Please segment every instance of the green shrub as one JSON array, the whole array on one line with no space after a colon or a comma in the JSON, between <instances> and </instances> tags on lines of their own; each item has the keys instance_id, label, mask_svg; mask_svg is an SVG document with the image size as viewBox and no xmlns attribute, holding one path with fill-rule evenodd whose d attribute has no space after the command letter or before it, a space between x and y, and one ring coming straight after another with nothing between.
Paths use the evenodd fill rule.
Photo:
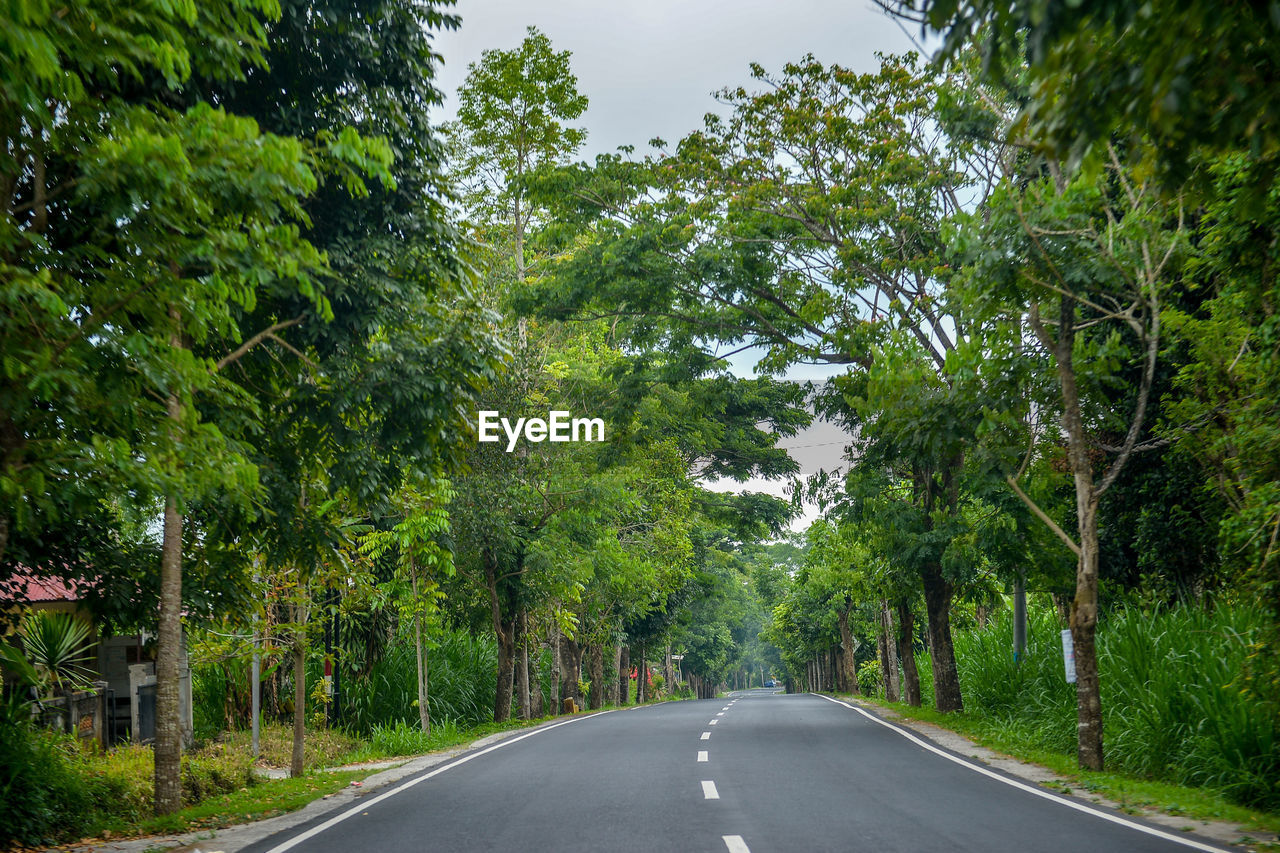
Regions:
<instances>
[{"instance_id":1,"label":"green shrub","mask_svg":"<svg viewBox=\"0 0 1280 853\"><path fill-rule=\"evenodd\" d=\"M26 704L16 701L0 701L0 802L5 803L5 817L0 822L0 845L43 846L80 835L89 820L94 804L94 790L76 771L74 756L75 745L72 737L33 728L30 724Z\"/></svg>"},{"instance_id":2,"label":"green shrub","mask_svg":"<svg viewBox=\"0 0 1280 853\"><path fill-rule=\"evenodd\" d=\"M878 657L865 661L857 670L859 687L862 692L869 695L880 692L882 675L879 658Z\"/></svg>"}]
</instances>

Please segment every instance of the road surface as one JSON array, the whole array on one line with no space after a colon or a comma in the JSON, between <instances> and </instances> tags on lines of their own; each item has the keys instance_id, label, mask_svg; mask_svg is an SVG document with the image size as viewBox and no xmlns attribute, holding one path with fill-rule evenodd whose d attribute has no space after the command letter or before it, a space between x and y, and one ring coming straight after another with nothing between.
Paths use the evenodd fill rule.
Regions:
<instances>
[{"instance_id":1,"label":"road surface","mask_svg":"<svg viewBox=\"0 0 1280 853\"><path fill-rule=\"evenodd\" d=\"M718 853L789 853L796 851L1047 853L1176 853L1224 848L1041 789L945 751L923 738L828 697L748 690L723 699L667 703L559 721L463 755L437 768L367 794L351 806L244 848L252 853L351 853L429 853L433 851L714 851Z\"/></svg>"}]
</instances>

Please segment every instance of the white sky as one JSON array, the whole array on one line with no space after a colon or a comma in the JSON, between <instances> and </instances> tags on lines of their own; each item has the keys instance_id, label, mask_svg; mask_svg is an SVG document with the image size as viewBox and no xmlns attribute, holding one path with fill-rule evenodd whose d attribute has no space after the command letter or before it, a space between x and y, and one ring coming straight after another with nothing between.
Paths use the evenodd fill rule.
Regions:
<instances>
[{"instance_id":1,"label":"white sky","mask_svg":"<svg viewBox=\"0 0 1280 853\"><path fill-rule=\"evenodd\" d=\"M603 0L459 0L454 11L463 19L459 31L436 34L436 48L445 58L438 82L447 99L439 120L451 119L456 108L456 91L465 79L467 68L486 49L513 49L521 43L528 26L536 26L549 37L555 50L570 50L580 92L588 96L591 105L578 123L589 131L587 143L580 155L584 160L629 144L642 154L655 136L672 143L701 127L703 114L720 110L711 93L729 86L753 86L748 65L755 61L771 72L810 53L823 62L839 64L861 72L877 68L875 52L900 53L913 49L911 36L867 0L648 0L640 3ZM780 441L801 465L801 476L840 466L844 433L831 424L819 423L795 437ZM712 489L761 491L781 496L785 483L755 480L742 485L731 483L709 484ZM800 368L791 377L809 379L831 375L831 369ZM818 514L811 507L793 527L801 530ZM748 373L752 358L734 359Z\"/></svg>"}]
</instances>

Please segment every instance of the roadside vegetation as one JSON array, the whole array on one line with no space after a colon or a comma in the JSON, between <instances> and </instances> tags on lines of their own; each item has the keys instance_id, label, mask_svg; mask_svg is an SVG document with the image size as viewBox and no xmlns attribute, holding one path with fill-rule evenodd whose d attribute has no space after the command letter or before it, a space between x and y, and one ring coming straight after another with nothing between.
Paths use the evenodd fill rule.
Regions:
<instances>
[{"instance_id":1,"label":"roadside vegetation","mask_svg":"<svg viewBox=\"0 0 1280 853\"><path fill-rule=\"evenodd\" d=\"M1222 608L1210 613L1193 608L1180 607L1145 613L1135 608L1118 609L1099 625L1099 661L1107 689L1104 728L1110 748L1109 775L1081 774L1080 778L1103 793L1129 790L1149 804L1198 817L1262 822L1265 829L1280 827L1276 739L1280 736L1280 722L1261 704L1242 700L1241 672L1246 671L1251 648L1267 630L1266 618L1254 608ZM1020 663L1014 661L1012 611L1005 607L985 627L971 626L956 630L957 661L967 701L963 714L943 716L928 710L933 703L926 685L919 709L897 702L885 703L899 713L973 735L985 745L1071 775L1075 736L1073 690L1064 680L1060 633L1064 626L1051 607L1031 607L1027 649ZM862 685L869 696L884 700L883 684L876 679ZM1188 796L1200 804L1193 809L1180 800ZM1231 804L1250 806L1255 811L1231 809ZM1123 802L1133 797L1113 796Z\"/></svg>"}]
</instances>

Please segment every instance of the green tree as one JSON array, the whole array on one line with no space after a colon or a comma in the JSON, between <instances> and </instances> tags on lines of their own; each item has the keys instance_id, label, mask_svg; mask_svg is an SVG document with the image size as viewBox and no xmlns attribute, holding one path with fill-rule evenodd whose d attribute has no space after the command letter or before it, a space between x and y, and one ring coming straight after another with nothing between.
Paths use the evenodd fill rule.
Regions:
<instances>
[{"instance_id":1,"label":"green tree","mask_svg":"<svg viewBox=\"0 0 1280 853\"><path fill-rule=\"evenodd\" d=\"M455 168L464 189L463 197L475 222L500 224L511 239L517 281L524 281L528 267L525 255L526 236L537 213L528 200L527 177L541 167L565 162L585 141L587 131L563 124L575 120L587 109L588 99L577 91L577 80L570 68L570 51L555 52L548 37L532 26L520 46L513 50L486 50L478 63L472 63L459 95L458 118L450 129L458 155Z\"/></svg>"},{"instance_id":2,"label":"green tree","mask_svg":"<svg viewBox=\"0 0 1280 853\"><path fill-rule=\"evenodd\" d=\"M1142 143L1136 151L1153 160L1174 187L1191 174L1197 151L1217 155L1246 151L1258 162L1255 190L1265 191L1275 179L1280 146L1280 39L1280 22L1271 3L1260 0L1235 4L1227 11L1214 0L1168 0L1139 4L1116 0L1042 0L1013 4L989 0L877 0L889 12L909 18L943 35L942 59L955 58L976 41L993 76L1000 77L1026 61L1033 81L1024 110L1030 138L1063 159L1078 159L1092 150L1099 161L1107 158L1106 146L1117 136Z\"/></svg>"},{"instance_id":3,"label":"green tree","mask_svg":"<svg viewBox=\"0 0 1280 853\"><path fill-rule=\"evenodd\" d=\"M1006 482L1077 558L1075 594L1070 613L1076 660L1080 765L1099 770L1103 764L1102 713L1095 644L1098 604L1100 503L1134 452L1155 446L1149 436L1151 395L1162 345L1162 314L1167 292L1177 283L1188 240L1180 206L1163 201L1152 178L1143 182L1114 157L1103 176L1044 177L1019 187L1011 182L999 190L983 223L974 218L962 240L972 264L966 279L975 314L994 312L1010 324L1020 345L1002 351L1014 363L1028 358L1058 396L1042 401L1060 412L1061 433L1054 434L1047 423L1030 432L1031 448ZM1039 440L1063 443L1075 490L1076 536L1071 536L1027 494L1019 482ZM1006 414L992 418L1006 428L1013 422ZM1126 383L1133 372L1139 377L1132 387Z\"/></svg>"},{"instance_id":4,"label":"green tree","mask_svg":"<svg viewBox=\"0 0 1280 853\"><path fill-rule=\"evenodd\" d=\"M614 319L636 347L664 347L690 365L715 360L715 347L762 350L760 369L774 373L799 362L849 365L847 396L872 400L858 417L865 436L872 421L903 436L914 435L917 497L928 513L955 514L952 486L964 458L965 422L935 416L905 424L890 404L906 395L946 396L945 359L968 330L946 314L947 248L941 236L942 223L961 208L962 199L980 198L997 175L1001 151L946 134L935 118L939 104L966 102L965 80L947 81L921 70L912 58L885 57L878 72L861 75L807 58L777 76L752 68L766 90L754 93L741 89L720 93L733 110L727 119L709 115L705 129L683 140L674 153L636 161L623 154L599 157L594 168L572 167L539 178L539 192L559 201L555 214L570 222L592 221L594 239L556 267L541 301L552 316L581 315ZM948 615L955 582L934 562L922 568L940 709L957 710L963 705L951 651ZM879 370L883 392L870 399L857 390L870 370Z\"/></svg>"}]
</instances>

